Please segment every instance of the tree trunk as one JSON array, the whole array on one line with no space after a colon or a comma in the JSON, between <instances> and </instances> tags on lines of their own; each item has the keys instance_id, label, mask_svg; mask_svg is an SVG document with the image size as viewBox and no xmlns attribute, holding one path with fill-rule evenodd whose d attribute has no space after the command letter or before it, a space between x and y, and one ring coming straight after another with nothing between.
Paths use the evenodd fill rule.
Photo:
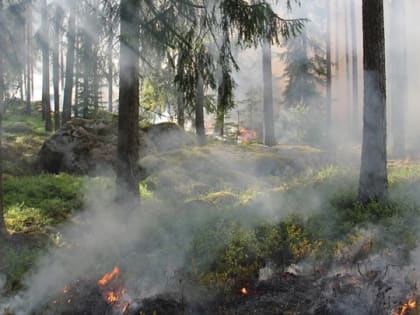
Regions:
<instances>
[{"instance_id":1,"label":"tree trunk","mask_svg":"<svg viewBox=\"0 0 420 315\"><path fill-rule=\"evenodd\" d=\"M113 111L113 59L112 61L113 53L113 42L114 38L113 33L113 28L111 25L110 28L108 36L107 59L108 65L108 111L111 112Z\"/></svg>"},{"instance_id":2,"label":"tree trunk","mask_svg":"<svg viewBox=\"0 0 420 315\"><path fill-rule=\"evenodd\" d=\"M132 202L136 204L140 201L138 168L139 148L139 49L140 45L139 32L139 12L138 1L134 0L121 0L120 5L120 58L119 63L120 67L119 78L120 82L119 87L119 106L118 129L117 160L117 200Z\"/></svg>"},{"instance_id":3,"label":"tree trunk","mask_svg":"<svg viewBox=\"0 0 420 315\"><path fill-rule=\"evenodd\" d=\"M331 87L332 79L332 73L331 50L331 4L330 0L326 0L327 12L327 16L326 47L326 101L326 144L327 148L331 148L332 141L331 136L332 110L332 91Z\"/></svg>"},{"instance_id":4,"label":"tree trunk","mask_svg":"<svg viewBox=\"0 0 420 315\"><path fill-rule=\"evenodd\" d=\"M196 133L198 141L200 145L204 145L206 142L205 134L204 113L204 85L203 80L201 76L200 75L197 81L196 92L195 116L195 121Z\"/></svg>"},{"instance_id":5,"label":"tree trunk","mask_svg":"<svg viewBox=\"0 0 420 315\"><path fill-rule=\"evenodd\" d=\"M352 116L352 135L354 140L358 141L360 133L359 130L359 92L358 67L358 43L356 21L356 3L350 3L350 13L351 33L351 37L352 63L352 99L353 103Z\"/></svg>"},{"instance_id":6,"label":"tree trunk","mask_svg":"<svg viewBox=\"0 0 420 315\"><path fill-rule=\"evenodd\" d=\"M185 116L184 111L185 107L183 94L180 90L177 95L177 123L183 130L185 127Z\"/></svg>"},{"instance_id":7,"label":"tree trunk","mask_svg":"<svg viewBox=\"0 0 420 315\"><path fill-rule=\"evenodd\" d=\"M67 50L66 67L66 75L64 91L63 105L62 120L62 124L65 124L71 117L71 112L72 96L74 81L74 72L75 50L75 6L72 2L70 9L70 14L68 22L68 31L67 38L68 46Z\"/></svg>"},{"instance_id":8,"label":"tree trunk","mask_svg":"<svg viewBox=\"0 0 420 315\"><path fill-rule=\"evenodd\" d=\"M406 34L405 6L404 2L399 2L393 1L391 4L391 27L390 25L391 34L390 38L391 44L390 64L395 66L390 69L390 76L389 80L391 89L391 119L392 151L393 158L397 158L401 159L405 157L405 114L408 100L407 99L407 67Z\"/></svg>"},{"instance_id":9,"label":"tree trunk","mask_svg":"<svg viewBox=\"0 0 420 315\"><path fill-rule=\"evenodd\" d=\"M352 120L351 113L353 108L352 104L351 95L351 88L350 63L350 48L351 50L350 41L349 13L348 6L353 4L345 2L344 5L344 12L345 34L345 70L346 74L345 89L346 106L347 120L346 124L348 129L347 130L348 134L351 140L352 134Z\"/></svg>"},{"instance_id":10,"label":"tree trunk","mask_svg":"<svg viewBox=\"0 0 420 315\"><path fill-rule=\"evenodd\" d=\"M7 235L7 231L4 219L3 196L3 170L2 165L3 165L2 142L3 132L2 126L2 122L4 107L5 84L4 81L4 73L3 62L5 57L2 50L0 48L0 237L3 237ZM0 0L0 19L3 14L3 0Z\"/></svg>"},{"instance_id":11,"label":"tree trunk","mask_svg":"<svg viewBox=\"0 0 420 315\"><path fill-rule=\"evenodd\" d=\"M383 0L363 0L363 53L364 75L364 90L363 137L360 174L359 189L359 198L362 203L366 203L372 200L383 200L386 196L387 190L386 119L385 53L384 20Z\"/></svg>"},{"instance_id":12,"label":"tree trunk","mask_svg":"<svg viewBox=\"0 0 420 315\"><path fill-rule=\"evenodd\" d=\"M216 118L215 130L215 134L220 136L223 137L224 133L224 128L225 108L225 104L223 104L224 99L224 83L222 78L219 83L217 99ZM223 74L222 77L223 79Z\"/></svg>"},{"instance_id":13,"label":"tree trunk","mask_svg":"<svg viewBox=\"0 0 420 315\"><path fill-rule=\"evenodd\" d=\"M263 52L263 61L262 59L263 67L263 112L264 117L263 122L263 143L268 146L272 146L276 144L274 128L273 105L272 78L272 71L271 48L271 44L267 41L265 41L262 48Z\"/></svg>"},{"instance_id":14,"label":"tree trunk","mask_svg":"<svg viewBox=\"0 0 420 315\"><path fill-rule=\"evenodd\" d=\"M26 80L25 84L26 94L26 110L27 114L31 114L31 87L32 75L31 71L32 65L32 5L31 1L27 4L26 11L26 70L25 68L26 74Z\"/></svg>"},{"instance_id":15,"label":"tree trunk","mask_svg":"<svg viewBox=\"0 0 420 315\"><path fill-rule=\"evenodd\" d=\"M42 0L41 8L42 6L43 17L41 23L42 49L42 98L43 116L45 120L45 131L51 131L52 129L51 111L50 104L50 87L49 64L49 33L48 16L48 12L46 0Z\"/></svg>"},{"instance_id":16,"label":"tree trunk","mask_svg":"<svg viewBox=\"0 0 420 315\"><path fill-rule=\"evenodd\" d=\"M53 70L52 68L53 76L54 100L54 127L57 131L60 127L60 99L59 101L60 93L60 86L59 88L60 74L59 56L60 50L60 41L59 43L62 16L63 16L61 7L57 5L54 20L54 29L52 41L53 45L53 51L52 62Z\"/></svg>"}]
</instances>

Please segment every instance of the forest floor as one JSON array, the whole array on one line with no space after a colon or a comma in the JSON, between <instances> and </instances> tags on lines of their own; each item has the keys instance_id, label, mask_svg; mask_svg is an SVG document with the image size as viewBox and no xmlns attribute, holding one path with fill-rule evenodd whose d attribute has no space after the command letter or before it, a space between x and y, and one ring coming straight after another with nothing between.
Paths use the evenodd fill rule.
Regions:
<instances>
[{"instance_id":1,"label":"forest floor","mask_svg":"<svg viewBox=\"0 0 420 315\"><path fill-rule=\"evenodd\" d=\"M32 166L41 145L50 134L45 133L37 112L30 116L14 111L4 117L4 190L5 218L11 238L0 243L0 307L3 299L35 289L28 279L49 288L38 276L46 266L53 271L58 257L66 257L60 268L80 271L71 279L81 281L55 284L71 292L73 300L84 299L76 313L68 301L68 292L44 301L38 314L99 314L111 306L109 313L166 314L323 314L417 314L400 312L406 298L417 297L416 284L419 279L411 273L420 261L417 249L420 229L420 164L416 161L389 161L389 200L385 203L374 203L364 206L357 202L357 161L337 163L321 150L304 146L281 146L269 148L256 144L228 144L216 141L202 147L190 147L144 157L140 164L147 170L147 176L140 185L143 212L118 215L118 206L111 201L115 180L109 176L86 177L67 174L51 175L37 173ZM118 295L122 302L102 303L104 293L96 288L96 279L118 264L124 274L118 281L124 281L130 296ZM101 303L86 301L86 296L100 298ZM79 255L87 262L75 262L71 257ZM365 311L351 309L357 302ZM86 283L80 297L80 283ZM86 252L94 252L91 262ZM90 234L88 239L81 238L85 234Z\"/></svg>"}]
</instances>

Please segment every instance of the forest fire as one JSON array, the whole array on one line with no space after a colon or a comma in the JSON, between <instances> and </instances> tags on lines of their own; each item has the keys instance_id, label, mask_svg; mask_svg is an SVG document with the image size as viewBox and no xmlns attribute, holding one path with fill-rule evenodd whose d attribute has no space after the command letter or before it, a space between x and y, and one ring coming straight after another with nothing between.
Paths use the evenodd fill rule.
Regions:
<instances>
[{"instance_id":1,"label":"forest fire","mask_svg":"<svg viewBox=\"0 0 420 315\"><path fill-rule=\"evenodd\" d=\"M245 296L248 295L248 291L247 288L243 287L242 289L241 287L240 293Z\"/></svg>"},{"instance_id":2,"label":"forest fire","mask_svg":"<svg viewBox=\"0 0 420 315\"><path fill-rule=\"evenodd\" d=\"M102 287L106 286L112 279L120 275L120 271L118 267L116 265L113 270L111 272L107 273L99 280L98 281L98 285Z\"/></svg>"},{"instance_id":3,"label":"forest fire","mask_svg":"<svg viewBox=\"0 0 420 315\"><path fill-rule=\"evenodd\" d=\"M111 272L107 273L97 282L100 288L104 290L103 292L103 296L106 302L123 313L124 314L128 308L131 299L129 297L126 293L126 289L122 285L121 281L117 279L120 275L120 269L116 265Z\"/></svg>"},{"instance_id":4,"label":"forest fire","mask_svg":"<svg viewBox=\"0 0 420 315\"><path fill-rule=\"evenodd\" d=\"M241 128L239 130L239 138L242 142L246 143L256 139L257 134L255 130L251 129Z\"/></svg>"},{"instance_id":5,"label":"forest fire","mask_svg":"<svg viewBox=\"0 0 420 315\"><path fill-rule=\"evenodd\" d=\"M413 296L410 298L404 303L400 306L399 307L398 311L392 313L392 315L408 315L413 314L411 311L417 310L417 305L416 298L417 297Z\"/></svg>"}]
</instances>

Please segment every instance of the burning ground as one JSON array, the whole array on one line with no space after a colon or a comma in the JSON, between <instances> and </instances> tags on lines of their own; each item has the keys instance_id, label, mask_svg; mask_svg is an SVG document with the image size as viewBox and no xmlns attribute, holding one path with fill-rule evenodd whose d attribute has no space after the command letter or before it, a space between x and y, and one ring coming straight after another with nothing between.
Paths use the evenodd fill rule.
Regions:
<instances>
[{"instance_id":1,"label":"burning ground","mask_svg":"<svg viewBox=\"0 0 420 315\"><path fill-rule=\"evenodd\" d=\"M318 150L299 147L279 147L271 149L256 145L234 146L216 143L203 147L193 147L145 157L141 165L147 170L142 184L143 202L140 210L127 209L114 202L112 177L85 178L83 209L72 213L64 225L48 226L47 231L55 243L47 247L47 253L38 257L23 280L21 290L11 290L6 286L0 303L3 314L283 314L418 314L417 267L420 257L417 249L420 176L420 168L414 161L390 163L391 198L388 204L373 203L365 208L356 202L357 173L350 167L331 166Z\"/></svg>"}]
</instances>

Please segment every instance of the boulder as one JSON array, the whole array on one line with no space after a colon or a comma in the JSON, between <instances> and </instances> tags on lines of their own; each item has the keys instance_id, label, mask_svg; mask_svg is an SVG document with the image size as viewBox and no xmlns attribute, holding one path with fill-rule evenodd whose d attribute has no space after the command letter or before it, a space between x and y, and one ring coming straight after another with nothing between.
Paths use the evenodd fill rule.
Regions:
<instances>
[{"instance_id":1,"label":"boulder","mask_svg":"<svg viewBox=\"0 0 420 315\"><path fill-rule=\"evenodd\" d=\"M80 118L73 118L53 134L49 139L45 141L38 155L36 164L39 170L50 173L66 172L81 175L94 173L102 169L115 166L115 162L117 142L117 124L114 120L108 119L97 119L93 120ZM194 138L189 135L180 128L175 123L160 123L162 124L153 125L139 130L139 154L140 158L150 154L163 152L194 144Z\"/></svg>"}]
</instances>

